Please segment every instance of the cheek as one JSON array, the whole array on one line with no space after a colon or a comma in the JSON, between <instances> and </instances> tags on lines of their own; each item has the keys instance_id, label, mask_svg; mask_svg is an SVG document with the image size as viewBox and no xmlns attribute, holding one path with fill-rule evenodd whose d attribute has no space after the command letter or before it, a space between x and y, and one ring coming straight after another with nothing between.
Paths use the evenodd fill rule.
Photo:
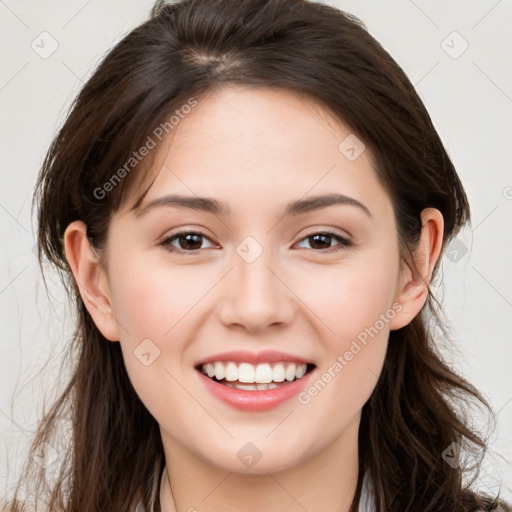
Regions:
<instances>
[{"instance_id":1,"label":"cheek","mask_svg":"<svg viewBox=\"0 0 512 512\"><path fill-rule=\"evenodd\" d=\"M155 265L150 265L135 258L126 258L120 265L116 265L112 272L111 280L112 300L116 318L121 326L120 331L120 342L125 366L131 382L137 394L145 406L154 417L159 419L169 402L180 404L186 397L178 383L182 381L181 368L186 337L184 333L192 315L187 315L193 303L190 296L196 296L199 290L194 294L186 284L190 284L190 274L185 278L179 270L171 272Z\"/></svg>"},{"instance_id":2,"label":"cheek","mask_svg":"<svg viewBox=\"0 0 512 512\"><path fill-rule=\"evenodd\" d=\"M187 314L202 292L202 288L194 277L194 273L184 271L177 267L171 271L167 268L149 264L141 258L125 259L122 264L117 266L113 269L111 282L113 306L117 320L125 326L124 335L125 341L131 340L132 344L145 337L157 340L163 340L176 323Z\"/></svg>"},{"instance_id":3,"label":"cheek","mask_svg":"<svg viewBox=\"0 0 512 512\"><path fill-rule=\"evenodd\" d=\"M151 403L155 400L150 391L161 387L163 383L174 389L173 376L180 381L182 368L190 363L184 361L188 341L193 331L199 323L198 316L201 312L201 299L212 287L215 282L211 272L194 272L179 266L172 268L168 265L148 265L146 259L133 257L126 258L112 269L111 278L112 301L116 318L120 326L120 340L126 367L132 381L139 394L146 397L144 401L151 410Z\"/></svg>"},{"instance_id":4,"label":"cheek","mask_svg":"<svg viewBox=\"0 0 512 512\"><path fill-rule=\"evenodd\" d=\"M322 417L327 414L331 415L334 429L348 421L359 411L371 394L378 380L386 355L390 324L396 313L393 304L396 281L398 274L394 269L398 266L398 255L384 251L368 253L344 265L334 266L308 274L304 273L298 293L315 315L317 328L323 333L323 345L324 355L317 379L303 395L301 403L311 406L310 412Z\"/></svg>"},{"instance_id":5,"label":"cheek","mask_svg":"<svg viewBox=\"0 0 512 512\"><path fill-rule=\"evenodd\" d=\"M316 269L315 272L305 272L294 283L294 289L298 295L323 325L321 328L333 349L341 350L360 335L364 339L364 332L375 327L380 331L389 330L389 322L394 316L395 312L392 307L395 291L397 275L390 260L382 256L375 255L371 258L367 258L345 264Z\"/></svg>"},{"instance_id":6,"label":"cheek","mask_svg":"<svg viewBox=\"0 0 512 512\"><path fill-rule=\"evenodd\" d=\"M326 337L328 354L323 360L321 367L317 368L317 375L298 396L298 412L306 418L311 430L321 430L322 445L326 446L338 439L339 435L350 426L372 394L378 381L386 355L389 329L386 325L382 330L370 331L360 330L351 324L351 319L347 316L347 322L340 321L337 325L339 332L337 336ZM317 440L312 440L309 445L301 441L304 452L315 452ZM286 443L287 439L283 437L282 442Z\"/></svg>"}]
</instances>

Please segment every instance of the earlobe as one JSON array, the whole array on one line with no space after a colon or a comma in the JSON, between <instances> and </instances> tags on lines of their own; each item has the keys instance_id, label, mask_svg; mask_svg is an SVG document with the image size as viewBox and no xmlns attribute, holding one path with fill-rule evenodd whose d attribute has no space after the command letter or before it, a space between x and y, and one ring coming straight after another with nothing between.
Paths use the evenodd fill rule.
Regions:
<instances>
[{"instance_id":1,"label":"earlobe","mask_svg":"<svg viewBox=\"0 0 512 512\"><path fill-rule=\"evenodd\" d=\"M422 228L420 240L417 247L413 252L413 256L416 269L412 268L409 264L402 264L396 300L403 307L390 323L391 330L399 329L410 323L421 310L426 302L428 295L428 289L434 268L441 252L444 238L444 221L441 212L434 208L425 208L421 214Z\"/></svg>"},{"instance_id":2,"label":"earlobe","mask_svg":"<svg viewBox=\"0 0 512 512\"><path fill-rule=\"evenodd\" d=\"M67 261L86 308L104 337L111 341L119 341L119 330L113 312L107 274L105 270L100 263L98 255L91 246L88 238L86 225L81 221L75 221L67 226L63 239L64 250Z\"/></svg>"}]
</instances>

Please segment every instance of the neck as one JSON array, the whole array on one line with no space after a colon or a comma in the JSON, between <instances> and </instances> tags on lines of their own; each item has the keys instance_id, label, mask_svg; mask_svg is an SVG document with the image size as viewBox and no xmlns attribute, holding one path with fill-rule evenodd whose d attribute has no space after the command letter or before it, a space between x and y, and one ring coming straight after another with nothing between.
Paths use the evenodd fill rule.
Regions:
<instances>
[{"instance_id":1,"label":"neck","mask_svg":"<svg viewBox=\"0 0 512 512\"><path fill-rule=\"evenodd\" d=\"M162 512L237 512L242 509L246 512L297 512L306 510L310 512L323 512L327 510L335 512L349 512L356 489L358 476L358 430L360 417L358 415L338 438L319 452L288 469L274 472L268 470L258 474L238 473L221 469L196 456L175 440L163 437L166 460L161 496Z\"/></svg>"}]
</instances>

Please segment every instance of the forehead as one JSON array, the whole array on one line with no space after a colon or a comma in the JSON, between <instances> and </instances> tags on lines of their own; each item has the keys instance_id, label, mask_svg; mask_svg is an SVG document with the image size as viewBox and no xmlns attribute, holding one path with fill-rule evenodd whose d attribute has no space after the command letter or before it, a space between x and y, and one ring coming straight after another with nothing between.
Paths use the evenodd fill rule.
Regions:
<instances>
[{"instance_id":1,"label":"forehead","mask_svg":"<svg viewBox=\"0 0 512 512\"><path fill-rule=\"evenodd\" d=\"M174 155L170 155L171 160L181 152L193 149L196 156L207 151L202 157L207 158L211 155L216 161L235 162L237 166L244 162L246 170L263 165L286 162L290 164L304 162L309 163L313 161L334 163L339 153L339 139L350 135L350 129L327 110L311 99L290 91L275 89L234 86L230 86L204 94L198 101L198 106L180 122L169 138L173 139ZM276 171L281 167L277 164Z\"/></svg>"},{"instance_id":2,"label":"forehead","mask_svg":"<svg viewBox=\"0 0 512 512\"><path fill-rule=\"evenodd\" d=\"M197 106L187 114L183 115L163 141L153 165L144 176L142 186L137 190L145 192L138 203L143 205L167 193L218 197L245 209L253 205L251 198L258 199L260 208L289 198L288 202L301 197L335 192L371 201L374 209L389 207L389 199L375 172L373 157L347 125L313 100L289 91L231 86L206 93L197 98Z\"/></svg>"}]
</instances>

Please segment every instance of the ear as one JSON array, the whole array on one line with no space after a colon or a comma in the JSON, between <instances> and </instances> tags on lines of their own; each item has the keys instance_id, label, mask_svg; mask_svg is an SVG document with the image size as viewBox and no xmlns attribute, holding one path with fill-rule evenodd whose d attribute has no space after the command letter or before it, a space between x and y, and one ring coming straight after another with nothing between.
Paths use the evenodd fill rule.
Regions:
<instances>
[{"instance_id":1,"label":"ear","mask_svg":"<svg viewBox=\"0 0 512 512\"><path fill-rule=\"evenodd\" d=\"M391 330L399 329L410 323L423 307L428 297L428 286L431 280L433 270L441 252L443 241L444 221L441 212L434 208L425 208L421 214L422 228L420 240L418 246L413 252L413 257L417 268L417 272L407 264L402 264L399 282L395 299L402 307L390 323Z\"/></svg>"},{"instance_id":2,"label":"ear","mask_svg":"<svg viewBox=\"0 0 512 512\"><path fill-rule=\"evenodd\" d=\"M94 322L104 337L111 341L119 341L119 336L118 324L114 318L107 272L100 263L99 256L91 245L87 235L87 226L81 221L74 221L67 226L63 239L65 255L83 301Z\"/></svg>"}]
</instances>

